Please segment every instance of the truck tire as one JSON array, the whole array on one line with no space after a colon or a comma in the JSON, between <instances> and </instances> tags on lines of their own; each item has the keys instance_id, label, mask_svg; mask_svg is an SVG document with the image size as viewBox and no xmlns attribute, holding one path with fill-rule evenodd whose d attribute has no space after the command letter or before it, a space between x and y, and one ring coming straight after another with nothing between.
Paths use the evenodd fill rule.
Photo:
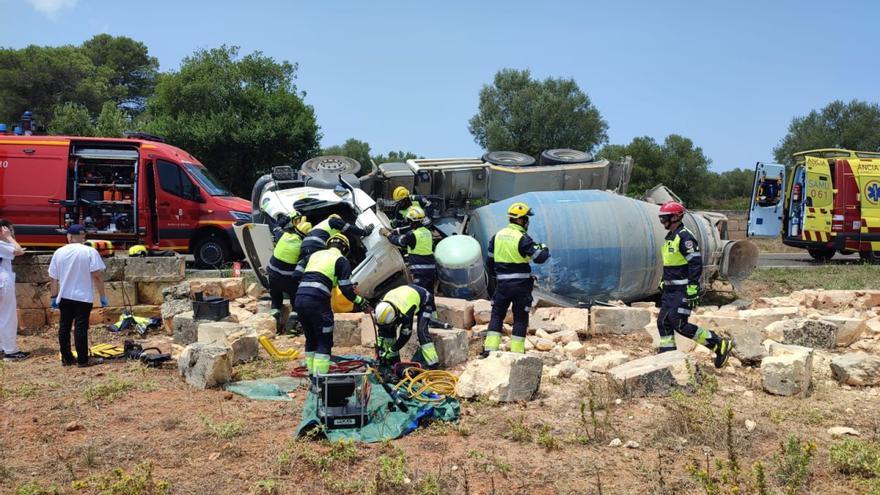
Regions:
<instances>
[{"instance_id":1,"label":"truck tire","mask_svg":"<svg viewBox=\"0 0 880 495\"><path fill-rule=\"evenodd\" d=\"M584 163L593 161L593 156L591 153L572 149L553 149L549 150L546 150L541 153L540 160L541 165L552 165L567 164Z\"/></svg>"},{"instance_id":2,"label":"truck tire","mask_svg":"<svg viewBox=\"0 0 880 495\"><path fill-rule=\"evenodd\" d=\"M816 262L827 262L831 260L835 254L835 250L832 248L811 248L807 250L809 254Z\"/></svg>"},{"instance_id":3,"label":"truck tire","mask_svg":"<svg viewBox=\"0 0 880 495\"><path fill-rule=\"evenodd\" d=\"M193 252L195 260L195 267L202 269L216 269L221 267L230 260L231 254L231 249L228 242L217 232L209 232L198 237L194 243Z\"/></svg>"},{"instance_id":4,"label":"truck tire","mask_svg":"<svg viewBox=\"0 0 880 495\"><path fill-rule=\"evenodd\" d=\"M354 175L358 173L361 169L361 164L356 160L349 157L333 155L317 156L304 162L299 171L302 178L315 176L319 174L326 174L334 177L340 174L345 175L349 174Z\"/></svg>"},{"instance_id":5,"label":"truck tire","mask_svg":"<svg viewBox=\"0 0 880 495\"><path fill-rule=\"evenodd\" d=\"M880 264L880 251L860 251L859 253L860 259L864 262L872 264Z\"/></svg>"},{"instance_id":6,"label":"truck tire","mask_svg":"<svg viewBox=\"0 0 880 495\"><path fill-rule=\"evenodd\" d=\"M535 164L535 159L531 156L516 152L508 151L495 151L485 153L482 158L484 161L493 165L502 166L520 167L531 166Z\"/></svg>"}]
</instances>

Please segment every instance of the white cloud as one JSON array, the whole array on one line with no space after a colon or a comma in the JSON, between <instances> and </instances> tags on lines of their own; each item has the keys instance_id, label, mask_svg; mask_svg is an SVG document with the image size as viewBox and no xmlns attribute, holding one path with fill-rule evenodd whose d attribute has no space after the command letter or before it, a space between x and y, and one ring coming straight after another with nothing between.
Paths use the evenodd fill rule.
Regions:
<instances>
[{"instance_id":1,"label":"white cloud","mask_svg":"<svg viewBox=\"0 0 880 495\"><path fill-rule=\"evenodd\" d=\"M63 9L73 8L77 4L78 0L27 0L36 11L51 17L53 16Z\"/></svg>"}]
</instances>

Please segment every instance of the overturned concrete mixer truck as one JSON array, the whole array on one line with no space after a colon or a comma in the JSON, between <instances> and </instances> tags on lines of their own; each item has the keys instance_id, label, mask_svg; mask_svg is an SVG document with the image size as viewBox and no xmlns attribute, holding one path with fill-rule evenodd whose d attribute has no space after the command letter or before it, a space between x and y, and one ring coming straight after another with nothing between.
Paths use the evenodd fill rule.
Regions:
<instances>
[{"instance_id":1,"label":"overturned concrete mixer truck","mask_svg":"<svg viewBox=\"0 0 880 495\"><path fill-rule=\"evenodd\" d=\"M547 264L535 266L537 300L565 306L586 306L609 300L635 301L656 295L662 269L660 249L665 232L657 219L660 203L675 197L667 188L654 188L642 201L625 196L633 164L629 156L619 161L596 160L588 153L575 150L550 150L543 152L538 163L530 156L512 152L489 152L481 158L420 159L380 164L369 174L358 176L361 164L347 157L323 156L306 161L296 172L292 167L277 167L256 182L252 196L252 223L236 227L237 236L261 283L267 286L265 268L274 248L269 223L295 209L315 224L333 213L361 227L374 226L373 232L362 239L352 239L353 280L363 296L373 298L410 280L403 255L379 232L392 226L388 216L395 204L391 198L393 190L401 185L431 203L426 209L433 225L440 294L468 299L487 297L487 279L484 264L488 243L494 233L506 224L506 208L515 201L525 201L537 211L528 230L550 246L553 256ZM704 285L720 277L736 284L748 277L757 264L758 250L750 241L726 241L726 217L716 213L690 211L684 222L699 238L704 252Z\"/></svg>"}]
</instances>

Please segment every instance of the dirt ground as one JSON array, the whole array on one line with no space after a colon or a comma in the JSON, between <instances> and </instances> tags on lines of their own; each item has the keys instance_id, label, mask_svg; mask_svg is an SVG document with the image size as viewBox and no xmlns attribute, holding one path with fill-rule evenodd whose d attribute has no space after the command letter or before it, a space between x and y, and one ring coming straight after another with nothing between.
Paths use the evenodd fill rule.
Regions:
<instances>
[{"instance_id":1,"label":"dirt ground","mask_svg":"<svg viewBox=\"0 0 880 495\"><path fill-rule=\"evenodd\" d=\"M198 391L180 380L175 366L152 370L134 362L112 362L86 369L62 367L57 357L57 337L50 329L41 335L21 337L21 348L35 352L30 360L0 365L0 493L226 494L373 493L456 494L560 494L704 493L688 466L694 463L716 477L716 460L737 459L742 480L753 480L755 462L761 461L772 494L782 491L787 456L780 456L780 445L790 435L815 445L804 493L864 493L863 482L836 473L829 465L828 448L834 441L826 431L831 426L850 426L866 438L880 435L879 390L842 387L827 379L817 378L814 393L809 398L779 398L763 393L757 369L731 367L716 373L704 355L709 383L693 396L620 400L607 388L604 375L597 374L587 383L545 378L536 401L501 406L483 401L464 402L459 424L433 423L402 439L368 446L293 440L306 390L298 390L292 402L253 401L218 390ZM636 357L651 352L647 338L590 339L584 343L594 356L615 348ZM265 358L235 368L238 378L279 376L292 366L289 362L274 362ZM614 438L639 443L636 448L608 446ZM95 330L92 342L112 339L105 331ZM285 348L298 342L283 336L276 344ZM745 420L756 422L752 432L745 427ZM333 349L366 354L366 349Z\"/></svg>"}]
</instances>

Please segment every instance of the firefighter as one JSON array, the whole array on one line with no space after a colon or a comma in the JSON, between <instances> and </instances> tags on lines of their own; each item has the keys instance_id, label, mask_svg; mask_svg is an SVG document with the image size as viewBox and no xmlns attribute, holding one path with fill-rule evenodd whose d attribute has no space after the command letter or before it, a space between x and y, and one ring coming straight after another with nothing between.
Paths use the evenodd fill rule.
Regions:
<instances>
[{"instance_id":1,"label":"firefighter","mask_svg":"<svg viewBox=\"0 0 880 495\"><path fill-rule=\"evenodd\" d=\"M429 369L436 369L439 361L437 352L428 330L435 308L434 297L430 291L416 284L411 284L398 287L387 292L375 308L374 315L379 327L379 335L377 345L379 350L380 364L388 366L400 362L400 351L410 339L414 322L420 347L421 358ZM399 326L400 334L396 335Z\"/></svg>"},{"instance_id":2,"label":"firefighter","mask_svg":"<svg viewBox=\"0 0 880 495\"><path fill-rule=\"evenodd\" d=\"M312 225L301 216L295 225L288 225L278 240L267 266L267 271L271 301L271 314L276 321L276 333L280 335L284 332L285 324L282 320L282 314L285 294L290 300L292 306L294 301L297 287L293 280L293 276L300 258L301 246L303 240L312 229Z\"/></svg>"},{"instance_id":3,"label":"firefighter","mask_svg":"<svg viewBox=\"0 0 880 495\"><path fill-rule=\"evenodd\" d=\"M691 232L681 223L686 209L678 202L667 202L660 207L659 220L668 231L662 250L663 266L663 275L660 283L661 297L661 308L657 322L660 338L660 353L677 349L673 334L676 332L708 348L716 354L714 364L716 368L722 368L726 362L732 347L732 341L720 337L712 331L689 323L688 319L692 309L698 306L700 294L700 282L702 271L702 262L699 244Z\"/></svg>"},{"instance_id":4,"label":"firefighter","mask_svg":"<svg viewBox=\"0 0 880 495\"><path fill-rule=\"evenodd\" d=\"M301 258L305 259L315 252L326 248L328 239L340 233L344 236L351 234L361 237L368 236L374 230L374 225L368 225L366 228L362 229L343 220L339 214L331 214L324 220L313 227L309 235L303 240L301 248Z\"/></svg>"},{"instance_id":5,"label":"firefighter","mask_svg":"<svg viewBox=\"0 0 880 495\"><path fill-rule=\"evenodd\" d=\"M409 223L407 218L407 214L410 208L415 207L420 207L426 212L431 203L425 196L417 195L411 195L410 191L405 186L399 186L392 192L392 197L395 202L394 209L391 218L393 227L398 227L405 226Z\"/></svg>"},{"instance_id":6,"label":"firefighter","mask_svg":"<svg viewBox=\"0 0 880 495\"><path fill-rule=\"evenodd\" d=\"M408 266L413 279L413 283L433 294L436 277L436 267L433 249L433 235L426 225L427 220L424 210L420 207L414 206L408 209L407 218L411 224L406 233L400 234L398 229L388 237L392 244L406 249L408 256Z\"/></svg>"},{"instance_id":7,"label":"firefighter","mask_svg":"<svg viewBox=\"0 0 880 495\"><path fill-rule=\"evenodd\" d=\"M525 353L525 338L528 327L529 311L532 300L533 279L531 273L530 260L540 264L550 258L549 248L545 245L534 242L527 233L529 218L534 213L526 203L518 202L511 205L508 210L508 226L500 230L489 243L487 269L489 276L495 280L491 316L482 356L488 356L489 352L498 350L501 342L502 324L511 303L514 320L510 352Z\"/></svg>"},{"instance_id":8,"label":"firefighter","mask_svg":"<svg viewBox=\"0 0 880 495\"><path fill-rule=\"evenodd\" d=\"M349 251L349 241L343 234L334 234L327 241L327 248L313 253L310 257L301 259L296 268L293 279L297 287L294 306L302 324L306 340L306 364L311 376L328 373L333 340L334 316L331 307L331 292L336 287L352 302L359 311L363 311L367 306L366 300L356 294L355 288L350 279L352 270L350 262L346 257Z\"/></svg>"}]
</instances>

